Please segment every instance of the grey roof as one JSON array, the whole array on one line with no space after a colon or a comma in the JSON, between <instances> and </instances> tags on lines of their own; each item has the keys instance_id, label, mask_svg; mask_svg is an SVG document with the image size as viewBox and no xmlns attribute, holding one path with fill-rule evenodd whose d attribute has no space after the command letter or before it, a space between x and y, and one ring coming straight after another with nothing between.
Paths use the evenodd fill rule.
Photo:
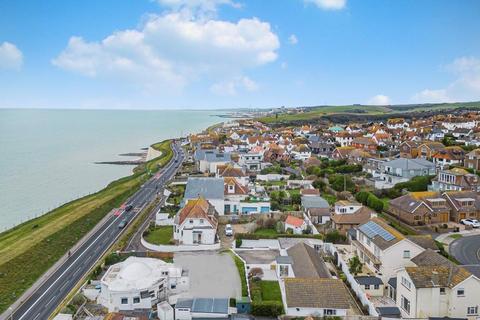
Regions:
<instances>
[{"instance_id":1,"label":"grey roof","mask_svg":"<svg viewBox=\"0 0 480 320\"><path fill-rule=\"evenodd\" d=\"M478 278L480 278L480 265L463 265L462 267L466 269L472 274Z\"/></svg>"},{"instance_id":2,"label":"grey roof","mask_svg":"<svg viewBox=\"0 0 480 320\"><path fill-rule=\"evenodd\" d=\"M380 317L381 316L397 316L399 317L401 313L398 307L393 307L377 307L376 309Z\"/></svg>"},{"instance_id":3,"label":"grey roof","mask_svg":"<svg viewBox=\"0 0 480 320\"><path fill-rule=\"evenodd\" d=\"M188 177L184 198L187 199L193 199L197 198L201 196L208 200L211 199L224 199L224 182L223 178L217 178L195 177Z\"/></svg>"},{"instance_id":4,"label":"grey roof","mask_svg":"<svg viewBox=\"0 0 480 320\"><path fill-rule=\"evenodd\" d=\"M304 243L298 243L298 244L288 249L287 250L287 254L293 261L292 267L296 278L331 278L331 275L325 263L318 253L313 248L309 246Z\"/></svg>"},{"instance_id":5,"label":"grey roof","mask_svg":"<svg viewBox=\"0 0 480 320\"><path fill-rule=\"evenodd\" d=\"M213 313L228 314L229 300L225 298L197 298L189 299L179 298L175 306L176 309L181 308L187 308L191 310L191 312L204 313Z\"/></svg>"},{"instance_id":6,"label":"grey roof","mask_svg":"<svg viewBox=\"0 0 480 320\"><path fill-rule=\"evenodd\" d=\"M216 150L210 149L197 149L194 154L194 159L198 161L199 160L205 160L209 162L226 162L231 161L231 157L230 153L223 153Z\"/></svg>"},{"instance_id":7,"label":"grey roof","mask_svg":"<svg viewBox=\"0 0 480 320\"><path fill-rule=\"evenodd\" d=\"M383 283L381 279L377 277L373 276L359 276L355 277L356 282L360 284L361 285L383 285Z\"/></svg>"},{"instance_id":8,"label":"grey roof","mask_svg":"<svg viewBox=\"0 0 480 320\"><path fill-rule=\"evenodd\" d=\"M435 168L435 164L427 160L423 159L413 159L400 158L393 160L384 162L384 165L387 166L394 168L399 168L407 170L418 170L430 168Z\"/></svg>"},{"instance_id":9,"label":"grey roof","mask_svg":"<svg viewBox=\"0 0 480 320\"><path fill-rule=\"evenodd\" d=\"M330 207L327 201L323 198L319 196L302 196L301 199L301 203L303 208L307 209L312 208L328 208Z\"/></svg>"},{"instance_id":10,"label":"grey roof","mask_svg":"<svg viewBox=\"0 0 480 320\"><path fill-rule=\"evenodd\" d=\"M395 277L393 277L388 280L388 284L393 288L396 289L397 285L397 278Z\"/></svg>"},{"instance_id":11,"label":"grey roof","mask_svg":"<svg viewBox=\"0 0 480 320\"><path fill-rule=\"evenodd\" d=\"M276 259L277 264L292 264L293 262L292 258L288 256L277 256Z\"/></svg>"}]
</instances>

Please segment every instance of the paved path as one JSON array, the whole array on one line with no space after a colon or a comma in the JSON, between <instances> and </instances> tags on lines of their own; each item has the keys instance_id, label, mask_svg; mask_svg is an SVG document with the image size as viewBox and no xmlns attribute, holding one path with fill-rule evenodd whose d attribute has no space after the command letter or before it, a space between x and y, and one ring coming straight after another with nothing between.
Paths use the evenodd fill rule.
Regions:
<instances>
[{"instance_id":1,"label":"paved path","mask_svg":"<svg viewBox=\"0 0 480 320\"><path fill-rule=\"evenodd\" d=\"M88 235L83 243L56 269L47 271L48 276L40 280L33 286L35 290L18 305L14 305L14 310L12 315L7 311L0 318L12 320L46 320L76 285L89 271L102 256L121 235L127 228L119 228L120 221L127 219L130 223L142 209L157 197L157 192L163 188L166 181L174 175L180 162L183 161L183 154L178 145L174 145L174 159L162 170L161 174L156 175L146 182L127 202L135 208L129 212L123 211L119 216L111 215L106 219L102 221L101 227L97 228L95 232Z\"/></svg>"},{"instance_id":2,"label":"paved path","mask_svg":"<svg viewBox=\"0 0 480 320\"><path fill-rule=\"evenodd\" d=\"M450 244L449 249L450 253L463 265L480 265L480 235L475 235L465 236L454 241Z\"/></svg>"}]
</instances>

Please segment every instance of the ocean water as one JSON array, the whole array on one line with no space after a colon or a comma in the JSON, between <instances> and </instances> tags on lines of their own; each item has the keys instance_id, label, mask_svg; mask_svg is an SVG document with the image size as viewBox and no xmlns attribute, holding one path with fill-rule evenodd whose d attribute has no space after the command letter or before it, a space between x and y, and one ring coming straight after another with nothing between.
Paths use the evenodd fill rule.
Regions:
<instances>
[{"instance_id":1,"label":"ocean water","mask_svg":"<svg viewBox=\"0 0 480 320\"><path fill-rule=\"evenodd\" d=\"M94 164L99 161L128 160L133 158L119 157L121 153L139 152L153 143L166 139L197 132L213 124L224 121L213 111L143 111L121 110L49 110L27 109L0 109L0 231L42 214L66 202L101 189L111 181L130 174L133 166Z\"/></svg>"}]
</instances>

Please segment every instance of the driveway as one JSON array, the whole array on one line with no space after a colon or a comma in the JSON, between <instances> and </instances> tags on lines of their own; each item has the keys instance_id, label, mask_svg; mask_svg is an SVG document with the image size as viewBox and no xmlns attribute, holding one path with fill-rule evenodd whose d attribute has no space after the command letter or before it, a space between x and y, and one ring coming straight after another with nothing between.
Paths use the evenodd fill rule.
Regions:
<instances>
[{"instance_id":1,"label":"driveway","mask_svg":"<svg viewBox=\"0 0 480 320\"><path fill-rule=\"evenodd\" d=\"M207 297L220 298L241 297L241 284L237 269L231 256L227 253L205 251L203 252L189 252L175 253L174 258L174 263L188 270L190 279L190 288L188 296L193 297Z\"/></svg>"},{"instance_id":2,"label":"driveway","mask_svg":"<svg viewBox=\"0 0 480 320\"><path fill-rule=\"evenodd\" d=\"M480 265L480 235L471 235L469 236L465 236L454 241L450 244L449 249L450 253L462 264L467 265Z\"/></svg>"}]
</instances>

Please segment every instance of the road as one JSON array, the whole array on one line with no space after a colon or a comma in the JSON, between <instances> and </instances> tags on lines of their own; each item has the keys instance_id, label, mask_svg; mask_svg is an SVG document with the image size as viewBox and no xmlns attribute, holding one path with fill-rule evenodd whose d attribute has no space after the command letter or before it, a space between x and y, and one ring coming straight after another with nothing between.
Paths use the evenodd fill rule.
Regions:
<instances>
[{"instance_id":1,"label":"road","mask_svg":"<svg viewBox=\"0 0 480 320\"><path fill-rule=\"evenodd\" d=\"M184 160L184 154L180 147L176 144L173 145L174 155L172 161L157 174L148 180L126 203L133 206L133 209L127 212L123 210L119 216L111 215L96 232L93 233L82 245L76 249L66 261L42 284L18 307L8 319L17 320L46 320L74 287L89 271L101 257L121 235L127 228L119 228L119 223L124 219L128 219L129 222L147 205L155 199L159 190L163 190L165 184L175 173L179 164Z\"/></svg>"},{"instance_id":2,"label":"road","mask_svg":"<svg viewBox=\"0 0 480 320\"><path fill-rule=\"evenodd\" d=\"M472 235L470 236L465 236L456 240L450 244L449 249L450 253L463 265L480 265L480 235Z\"/></svg>"}]
</instances>

